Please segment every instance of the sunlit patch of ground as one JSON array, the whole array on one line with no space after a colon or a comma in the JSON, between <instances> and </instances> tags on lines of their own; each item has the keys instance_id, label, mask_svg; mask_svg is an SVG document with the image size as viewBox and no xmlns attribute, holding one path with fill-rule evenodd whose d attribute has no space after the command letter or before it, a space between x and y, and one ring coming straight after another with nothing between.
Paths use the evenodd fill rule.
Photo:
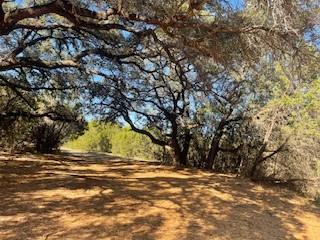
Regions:
<instances>
[{"instance_id":1,"label":"sunlit patch of ground","mask_svg":"<svg viewBox=\"0 0 320 240\"><path fill-rule=\"evenodd\" d=\"M320 239L320 210L308 203L307 199L302 198L287 190L260 186L245 180L238 179L230 175L221 175L192 169L180 170L147 162L125 160L102 154L71 153L62 155L20 155L12 156L1 153L0 160L0 240L24 239L134 239L175 239L193 239L197 240L212 239Z\"/></svg>"}]
</instances>

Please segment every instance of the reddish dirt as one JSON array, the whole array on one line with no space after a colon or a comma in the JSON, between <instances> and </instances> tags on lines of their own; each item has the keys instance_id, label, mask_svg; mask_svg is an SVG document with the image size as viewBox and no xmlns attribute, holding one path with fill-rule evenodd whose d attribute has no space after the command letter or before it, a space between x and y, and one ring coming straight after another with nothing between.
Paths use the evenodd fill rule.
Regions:
<instances>
[{"instance_id":1,"label":"reddish dirt","mask_svg":"<svg viewBox=\"0 0 320 240\"><path fill-rule=\"evenodd\" d=\"M306 199L298 196L289 190L263 186L229 175L224 175L189 169L178 170L148 162L132 161L101 154L72 153L57 155L7 155L3 153L0 156L0 240L55 239L86 239L90 240L101 239L162 239L166 240L185 239L201 240L206 239L280 239L320 239L320 209L315 207Z\"/></svg>"}]
</instances>

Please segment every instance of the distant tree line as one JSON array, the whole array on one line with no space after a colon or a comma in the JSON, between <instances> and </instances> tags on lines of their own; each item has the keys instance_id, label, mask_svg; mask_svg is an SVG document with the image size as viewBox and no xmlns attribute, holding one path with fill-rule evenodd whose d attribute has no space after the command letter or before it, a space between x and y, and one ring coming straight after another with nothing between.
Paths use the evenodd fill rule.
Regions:
<instances>
[{"instance_id":1,"label":"distant tree line","mask_svg":"<svg viewBox=\"0 0 320 240\"><path fill-rule=\"evenodd\" d=\"M77 150L92 151L106 152L125 157L132 158L138 158L150 160L162 160L161 152L161 148L153 144L149 138L140 134L136 133L129 128L131 127L124 127L114 123L106 123L94 121L90 121L87 128L82 135L77 138L65 143L64 147Z\"/></svg>"}]
</instances>

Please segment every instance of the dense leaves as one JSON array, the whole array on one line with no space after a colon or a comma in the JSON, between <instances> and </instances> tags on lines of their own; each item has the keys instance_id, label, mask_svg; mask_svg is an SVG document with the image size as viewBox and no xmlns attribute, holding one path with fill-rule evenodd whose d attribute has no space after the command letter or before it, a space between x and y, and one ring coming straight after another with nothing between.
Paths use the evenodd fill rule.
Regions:
<instances>
[{"instance_id":1,"label":"dense leaves","mask_svg":"<svg viewBox=\"0 0 320 240\"><path fill-rule=\"evenodd\" d=\"M140 158L154 160L159 158L161 153L161 149L155 145L153 145L150 139L140 134L136 133L132 131L127 127L120 127L119 125L108 123L107 124L95 122L91 121L89 124L88 128L82 136L65 144L65 147L77 150L94 151L106 152L126 157L133 158Z\"/></svg>"}]
</instances>

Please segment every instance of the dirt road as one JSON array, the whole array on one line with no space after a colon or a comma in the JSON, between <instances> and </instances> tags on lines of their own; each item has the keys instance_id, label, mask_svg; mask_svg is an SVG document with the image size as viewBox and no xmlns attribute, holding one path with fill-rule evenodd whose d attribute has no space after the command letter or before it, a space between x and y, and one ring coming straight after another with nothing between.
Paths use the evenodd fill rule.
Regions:
<instances>
[{"instance_id":1,"label":"dirt road","mask_svg":"<svg viewBox=\"0 0 320 240\"><path fill-rule=\"evenodd\" d=\"M292 192L284 189L265 187L244 180L238 179L231 175L222 175L191 169L180 170L147 162L126 160L111 156L100 154L73 153L66 155L0 155L0 240L27 239L74 239L78 240L85 239L91 240L100 239L153 239L174 240L193 239L197 240L208 239L280 239L320 239L320 209L315 207L306 199L297 196Z\"/></svg>"}]
</instances>

